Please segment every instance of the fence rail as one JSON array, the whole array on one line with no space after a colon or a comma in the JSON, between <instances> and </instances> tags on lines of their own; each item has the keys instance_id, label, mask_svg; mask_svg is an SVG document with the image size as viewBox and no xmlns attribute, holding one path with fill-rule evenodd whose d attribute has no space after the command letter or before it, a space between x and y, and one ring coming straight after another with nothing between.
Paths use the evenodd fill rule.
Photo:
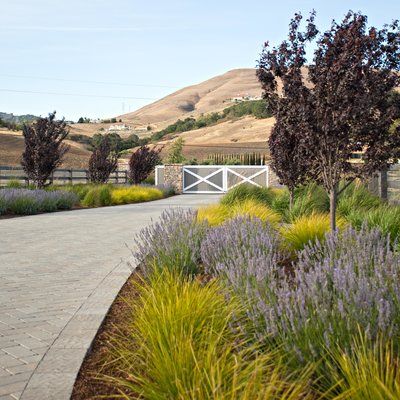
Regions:
<instances>
[{"instance_id":1,"label":"fence rail","mask_svg":"<svg viewBox=\"0 0 400 400\"><path fill-rule=\"evenodd\" d=\"M88 170L82 169L56 169L50 177L50 181L55 184L64 184L85 183L89 182L88 175ZM16 180L22 183L29 184L29 180L24 172L22 167L4 166L0 166L0 186L4 186L11 180ZM128 176L126 170L118 170L111 174L108 183L124 184L128 183Z\"/></svg>"}]
</instances>

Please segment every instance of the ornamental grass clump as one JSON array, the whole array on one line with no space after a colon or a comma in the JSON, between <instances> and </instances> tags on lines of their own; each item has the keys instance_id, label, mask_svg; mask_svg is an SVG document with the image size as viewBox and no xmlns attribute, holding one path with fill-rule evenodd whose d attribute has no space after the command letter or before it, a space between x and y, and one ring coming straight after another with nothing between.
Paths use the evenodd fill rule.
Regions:
<instances>
[{"instance_id":1,"label":"ornamental grass clump","mask_svg":"<svg viewBox=\"0 0 400 400\"><path fill-rule=\"evenodd\" d=\"M357 210L349 213L346 218L355 228L360 229L365 223L370 228L378 228L385 234L390 236L392 242L398 242L400 238L400 206L388 205L384 204L380 206L367 211Z\"/></svg>"},{"instance_id":2,"label":"ornamental grass clump","mask_svg":"<svg viewBox=\"0 0 400 400\"><path fill-rule=\"evenodd\" d=\"M374 342L367 339L362 332L359 336L354 338L351 350L350 352L345 352L335 348L331 350L325 359L327 366L327 373L331 375L336 384L330 395L326 396L327 399L378 400L391 400L400 399L400 359L394 349L393 341L380 337Z\"/></svg>"},{"instance_id":3,"label":"ornamental grass clump","mask_svg":"<svg viewBox=\"0 0 400 400\"><path fill-rule=\"evenodd\" d=\"M229 190L228 193L223 196L220 203L224 205L231 206L235 204L240 203L248 199L257 201L265 205L270 205L274 197L274 193L272 189L264 187L260 187L250 184L241 184Z\"/></svg>"},{"instance_id":4,"label":"ornamental grass clump","mask_svg":"<svg viewBox=\"0 0 400 400\"><path fill-rule=\"evenodd\" d=\"M127 204L150 201L164 198L163 192L159 189L153 187L133 186L127 187L119 188L112 190L111 197L112 204L116 205Z\"/></svg>"},{"instance_id":5,"label":"ornamental grass clump","mask_svg":"<svg viewBox=\"0 0 400 400\"><path fill-rule=\"evenodd\" d=\"M265 222L269 222L270 224L275 225L279 223L281 219L280 215L275 212L265 205L255 200L248 199L241 202L237 202L232 205L219 204L202 207L198 210L198 221L206 221L211 226L216 226L221 224L230 219L240 216L256 217Z\"/></svg>"},{"instance_id":6,"label":"ornamental grass clump","mask_svg":"<svg viewBox=\"0 0 400 400\"><path fill-rule=\"evenodd\" d=\"M307 385L307 373L299 372L295 377L288 374L277 352L261 353L254 347L245 348L242 337L232 329L232 321L244 312L235 298L227 299L218 283L213 281L206 284L168 271L149 276L148 280L137 285L138 297L130 303L131 317L128 321L130 336L113 339L113 361L119 370L124 371L123 378L104 378L109 382L118 387L127 399L139 398L159 400L170 399L218 399L222 400L235 399L261 400L268 399L311 399Z\"/></svg>"},{"instance_id":7,"label":"ornamental grass clump","mask_svg":"<svg viewBox=\"0 0 400 400\"><path fill-rule=\"evenodd\" d=\"M370 193L370 192L365 186L358 182L349 185L340 195L338 200L337 211L340 216L346 217L355 211L367 211L372 210L378 207L382 204L381 200L376 196Z\"/></svg>"},{"instance_id":8,"label":"ornamental grass clump","mask_svg":"<svg viewBox=\"0 0 400 400\"><path fill-rule=\"evenodd\" d=\"M153 270L161 270L166 269L179 272L183 274L193 275L199 271L200 249L201 242L205 234L206 228L206 224L197 222L197 212L192 210L178 209L171 209L163 212L159 220L143 229L135 238L137 249L134 255L137 261L141 266L145 275L147 275Z\"/></svg>"},{"instance_id":9,"label":"ornamental grass clump","mask_svg":"<svg viewBox=\"0 0 400 400\"><path fill-rule=\"evenodd\" d=\"M325 237L326 233L330 231L330 221L329 214L313 214L309 215L304 215L294 220L292 224L285 225L280 229L281 234L284 239L285 245L290 251L295 251L303 249L305 245L319 241L323 241ZM338 218L337 223L338 228L343 229L347 223L342 219Z\"/></svg>"},{"instance_id":10,"label":"ornamental grass clump","mask_svg":"<svg viewBox=\"0 0 400 400\"><path fill-rule=\"evenodd\" d=\"M97 207L108 206L112 204L112 187L108 185L96 185L89 189L81 202L83 206L90 207Z\"/></svg>"}]
</instances>

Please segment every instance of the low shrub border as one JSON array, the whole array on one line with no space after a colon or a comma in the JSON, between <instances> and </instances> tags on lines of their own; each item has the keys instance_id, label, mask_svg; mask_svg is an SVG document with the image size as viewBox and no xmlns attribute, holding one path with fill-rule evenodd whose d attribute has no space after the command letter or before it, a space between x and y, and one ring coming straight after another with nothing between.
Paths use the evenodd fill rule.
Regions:
<instances>
[{"instance_id":1,"label":"low shrub border","mask_svg":"<svg viewBox=\"0 0 400 400\"><path fill-rule=\"evenodd\" d=\"M44 190L31 189L19 187L9 187L0 189L0 216L7 216L28 215L80 208L97 207L144 202L156 200L168 197L174 194L173 188L169 186L152 186L148 185L120 186L108 184L98 185L86 184L77 184L79 185L55 186L50 186Z\"/></svg>"}]
</instances>

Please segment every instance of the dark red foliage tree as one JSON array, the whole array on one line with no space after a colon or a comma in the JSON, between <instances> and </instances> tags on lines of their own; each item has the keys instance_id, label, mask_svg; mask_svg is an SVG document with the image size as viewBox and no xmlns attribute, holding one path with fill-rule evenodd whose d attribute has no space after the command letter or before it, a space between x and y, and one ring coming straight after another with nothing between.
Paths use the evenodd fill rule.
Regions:
<instances>
[{"instance_id":1,"label":"dark red foliage tree","mask_svg":"<svg viewBox=\"0 0 400 400\"><path fill-rule=\"evenodd\" d=\"M70 148L63 142L69 132L66 124L64 120L55 121L55 116L56 112L52 112L47 118L39 118L33 123L29 125L24 123L23 128L23 133L25 144L25 149L22 155L21 164L29 180L33 182L37 188L41 188L45 186L47 181L52 173L62 162L64 156Z\"/></svg>"},{"instance_id":2,"label":"dark red foliage tree","mask_svg":"<svg viewBox=\"0 0 400 400\"><path fill-rule=\"evenodd\" d=\"M302 91L309 94L303 97L296 97L307 112L300 113L301 146L305 151L301 158L307 166L307 177L318 179L329 193L332 229L336 229L336 206L340 180L368 176L378 170L387 168L388 164L394 161L395 153L400 144L400 132L388 130L395 117L396 111L389 101L390 94L400 82L400 33L398 21L379 29L367 27L367 17L359 13L349 12L340 24L333 22L329 30L319 36L312 64L308 67L306 79L299 81L298 74L294 74L290 61L296 57L296 50L289 55L286 41L277 48L269 50L268 45L264 47L259 64L258 76L263 85L266 98L277 96L277 79L281 79L285 88L284 93L292 93L288 88L292 85L299 85L296 94ZM299 32L296 15L290 31L290 40L294 34L301 38L304 34ZM354 152L363 152L362 163L357 164L350 162L351 156ZM287 118L288 113L281 109L274 112L277 120ZM310 20L306 31L314 35L316 31L314 24ZM287 135L286 129L282 129L280 134ZM286 168L291 168L293 164L289 164Z\"/></svg>"},{"instance_id":3,"label":"dark red foliage tree","mask_svg":"<svg viewBox=\"0 0 400 400\"><path fill-rule=\"evenodd\" d=\"M91 182L96 183L104 183L108 181L110 174L116 170L118 165L118 154L112 149L112 145L111 141L108 136L105 136L97 146L94 150L89 160L88 177Z\"/></svg>"},{"instance_id":4,"label":"dark red foliage tree","mask_svg":"<svg viewBox=\"0 0 400 400\"><path fill-rule=\"evenodd\" d=\"M266 50L262 53L257 74L264 91L264 97L267 101L271 110L276 118L276 122L272 130L269 140L269 146L272 158L271 167L277 175L281 183L288 187L290 195L290 208L293 203L294 189L307 180L310 167L308 163L308 149L303 138L313 129L308 120L312 105L310 90L303 83L303 73L306 60L306 43L312 40L318 32L314 24L315 13L312 13L307 21L307 28L305 32L299 32L299 28L302 18L301 14L296 14L290 25L290 30L288 40L282 43L280 47L271 51ZM278 92L278 79L282 89ZM264 49L268 48L267 42Z\"/></svg>"},{"instance_id":5,"label":"dark red foliage tree","mask_svg":"<svg viewBox=\"0 0 400 400\"><path fill-rule=\"evenodd\" d=\"M145 180L154 169L156 165L161 163L160 153L162 148L155 149L151 149L145 145L139 148L134 152L132 154L129 163L129 177L132 183L138 184Z\"/></svg>"}]
</instances>

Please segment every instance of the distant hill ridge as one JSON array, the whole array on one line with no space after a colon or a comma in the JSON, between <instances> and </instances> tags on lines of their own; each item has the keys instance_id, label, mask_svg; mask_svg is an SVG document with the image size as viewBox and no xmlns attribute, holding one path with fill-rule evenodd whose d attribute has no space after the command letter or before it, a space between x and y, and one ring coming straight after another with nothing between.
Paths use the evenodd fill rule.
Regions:
<instances>
[{"instance_id":1,"label":"distant hill ridge","mask_svg":"<svg viewBox=\"0 0 400 400\"><path fill-rule=\"evenodd\" d=\"M16 124L21 124L26 122L30 122L34 121L40 117L33 115L29 114L23 115L15 115L12 113L8 113L0 112L0 119L4 121L5 122Z\"/></svg>"}]
</instances>

